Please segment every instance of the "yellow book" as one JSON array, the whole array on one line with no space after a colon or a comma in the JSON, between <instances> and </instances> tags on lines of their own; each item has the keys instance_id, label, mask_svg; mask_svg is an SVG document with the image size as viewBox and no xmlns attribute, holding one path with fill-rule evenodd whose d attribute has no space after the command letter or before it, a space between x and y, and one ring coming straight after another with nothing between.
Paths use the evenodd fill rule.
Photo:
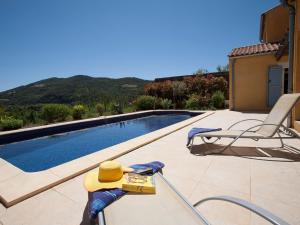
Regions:
<instances>
[{"instance_id":1,"label":"yellow book","mask_svg":"<svg viewBox=\"0 0 300 225\"><path fill-rule=\"evenodd\" d=\"M132 192L143 193L155 194L156 190L153 176L148 176L132 173L128 173L124 175L124 181L122 185L122 189L126 191Z\"/></svg>"}]
</instances>

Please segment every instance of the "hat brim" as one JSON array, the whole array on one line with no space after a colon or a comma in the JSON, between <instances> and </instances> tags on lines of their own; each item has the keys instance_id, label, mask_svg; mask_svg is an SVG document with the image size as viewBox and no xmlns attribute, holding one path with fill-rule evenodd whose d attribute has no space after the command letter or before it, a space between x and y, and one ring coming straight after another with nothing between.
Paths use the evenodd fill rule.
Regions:
<instances>
[{"instance_id":1,"label":"hat brim","mask_svg":"<svg viewBox=\"0 0 300 225\"><path fill-rule=\"evenodd\" d=\"M129 167L123 167L122 165L122 169L124 173L129 173L134 171L134 169Z\"/></svg>"},{"instance_id":2,"label":"hat brim","mask_svg":"<svg viewBox=\"0 0 300 225\"><path fill-rule=\"evenodd\" d=\"M124 183L124 176L119 180L118 181L110 182L100 182L98 179L98 169L97 169L90 171L86 176L84 182L85 189L90 192L92 192L103 189L109 189L118 188L122 188L122 184Z\"/></svg>"}]
</instances>

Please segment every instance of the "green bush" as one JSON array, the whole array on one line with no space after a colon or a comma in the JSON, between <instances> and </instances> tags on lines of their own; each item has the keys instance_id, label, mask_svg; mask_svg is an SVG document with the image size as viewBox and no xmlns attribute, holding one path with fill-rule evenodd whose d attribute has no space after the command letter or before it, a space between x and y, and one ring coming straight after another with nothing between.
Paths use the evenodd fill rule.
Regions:
<instances>
[{"instance_id":1,"label":"green bush","mask_svg":"<svg viewBox=\"0 0 300 225\"><path fill-rule=\"evenodd\" d=\"M149 110L154 109L155 102L155 100L156 102L155 97L151 96L143 95L138 97L135 103L137 110Z\"/></svg>"},{"instance_id":2,"label":"green bush","mask_svg":"<svg viewBox=\"0 0 300 225\"><path fill-rule=\"evenodd\" d=\"M200 108L199 101L199 96L194 94L194 95L189 96L188 100L186 101L185 108L187 109L196 110Z\"/></svg>"},{"instance_id":3,"label":"green bush","mask_svg":"<svg viewBox=\"0 0 300 225\"><path fill-rule=\"evenodd\" d=\"M170 109L172 105L172 101L169 99L162 99L161 101L161 105L162 109Z\"/></svg>"},{"instance_id":4,"label":"green bush","mask_svg":"<svg viewBox=\"0 0 300 225\"><path fill-rule=\"evenodd\" d=\"M82 119L83 116L86 112L86 110L84 106L80 104L78 105L73 106L72 115L73 119L76 120Z\"/></svg>"},{"instance_id":5,"label":"green bush","mask_svg":"<svg viewBox=\"0 0 300 225\"><path fill-rule=\"evenodd\" d=\"M211 101L212 106L218 109L223 108L224 108L225 104L225 100L224 93L220 91L216 91L212 96Z\"/></svg>"},{"instance_id":6,"label":"green bush","mask_svg":"<svg viewBox=\"0 0 300 225\"><path fill-rule=\"evenodd\" d=\"M162 99L160 98L155 97L155 101L154 104L153 109L162 109L162 107L161 102L162 104Z\"/></svg>"},{"instance_id":7,"label":"green bush","mask_svg":"<svg viewBox=\"0 0 300 225\"><path fill-rule=\"evenodd\" d=\"M17 117L20 118L24 121L24 124L34 124L38 123L39 118L39 114L40 112L38 110L32 109L28 107L23 110L23 114L22 117Z\"/></svg>"},{"instance_id":8,"label":"green bush","mask_svg":"<svg viewBox=\"0 0 300 225\"><path fill-rule=\"evenodd\" d=\"M0 106L0 118L5 116L5 109L4 108Z\"/></svg>"},{"instance_id":9,"label":"green bush","mask_svg":"<svg viewBox=\"0 0 300 225\"><path fill-rule=\"evenodd\" d=\"M5 131L10 130L18 129L22 127L23 125L23 120L12 118L14 117L5 117L0 119L0 124L1 130Z\"/></svg>"},{"instance_id":10,"label":"green bush","mask_svg":"<svg viewBox=\"0 0 300 225\"><path fill-rule=\"evenodd\" d=\"M132 105L127 105L129 106L124 107L123 111L125 112L123 113L130 113L135 111L135 107Z\"/></svg>"},{"instance_id":11,"label":"green bush","mask_svg":"<svg viewBox=\"0 0 300 225\"><path fill-rule=\"evenodd\" d=\"M111 107L111 112L114 114L122 114L123 112L123 108L121 104L117 103L112 103L110 109Z\"/></svg>"},{"instance_id":12,"label":"green bush","mask_svg":"<svg viewBox=\"0 0 300 225\"><path fill-rule=\"evenodd\" d=\"M206 97L201 96L200 95L198 100L199 102L199 106L201 110L206 110L210 109L214 110L213 109L211 105L211 99L205 96Z\"/></svg>"},{"instance_id":13,"label":"green bush","mask_svg":"<svg viewBox=\"0 0 300 225\"><path fill-rule=\"evenodd\" d=\"M42 118L49 123L51 123L55 121L64 121L70 114L70 109L67 105L61 104L46 104L48 105L44 105L42 109Z\"/></svg>"},{"instance_id":14,"label":"green bush","mask_svg":"<svg viewBox=\"0 0 300 225\"><path fill-rule=\"evenodd\" d=\"M102 116L105 110L105 108L103 104L99 103L96 105L96 109L99 116Z\"/></svg>"}]
</instances>

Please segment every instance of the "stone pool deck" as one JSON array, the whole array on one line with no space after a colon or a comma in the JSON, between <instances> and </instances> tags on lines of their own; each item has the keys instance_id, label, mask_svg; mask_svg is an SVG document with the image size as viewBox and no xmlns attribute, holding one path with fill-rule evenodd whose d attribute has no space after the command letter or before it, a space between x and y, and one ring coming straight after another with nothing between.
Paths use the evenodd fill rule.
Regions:
<instances>
[{"instance_id":1,"label":"stone pool deck","mask_svg":"<svg viewBox=\"0 0 300 225\"><path fill-rule=\"evenodd\" d=\"M142 146L143 146L184 127L189 125L210 115L215 112L206 112L204 113L199 111L199 115L192 117L188 119L172 125L149 133L112 146L57 166L42 171L29 173L25 172L6 161L0 158L0 202L7 207L11 206L48 189L90 170L98 166L99 162L119 157ZM58 124L22 129L15 131L1 132L0 137L10 133L18 133L18 135L32 131L37 132L44 129L61 127L62 126L73 124L77 124L77 127L87 122L99 123L102 119L102 118L94 118L85 120L68 122ZM133 116L148 116L143 114L153 112L154 111L144 111L138 112L105 117L104 120L117 118L125 120ZM170 113L175 110L158 110L154 112L167 112Z\"/></svg>"},{"instance_id":2,"label":"stone pool deck","mask_svg":"<svg viewBox=\"0 0 300 225\"><path fill-rule=\"evenodd\" d=\"M300 224L300 193L300 153L275 148L279 146L279 141L264 140L257 142L245 139L237 142L235 146L220 155L200 155L207 146L202 145L200 138L195 140L196 147L192 153L185 147L187 131L194 126L205 127L220 127L225 128L237 121L247 118L265 119L266 114L254 114L226 111L218 111L213 114L149 144L139 148L118 158L118 160L124 164L142 163L154 160L159 160L165 163L164 176L192 203L209 196L228 195L244 199L267 209L291 224ZM8 208L0 205L0 221L5 225L48 225L87 224L86 215L87 194L83 187L83 174ZM214 224L269 224L253 214L242 208L221 202L208 202L198 208L206 218ZM289 140L287 144L300 147L299 140ZM244 122L239 128L246 128L253 123ZM93 160L103 161L101 157ZM255 146L261 147L256 150ZM225 139L224 143L229 143Z\"/></svg>"}]
</instances>

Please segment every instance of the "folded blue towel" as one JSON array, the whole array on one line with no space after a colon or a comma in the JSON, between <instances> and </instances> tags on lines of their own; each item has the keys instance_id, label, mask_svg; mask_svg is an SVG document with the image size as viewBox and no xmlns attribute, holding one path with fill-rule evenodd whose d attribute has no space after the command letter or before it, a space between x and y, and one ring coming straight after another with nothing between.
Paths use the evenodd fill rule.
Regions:
<instances>
[{"instance_id":1,"label":"folded blue towel","mask_svg":"<svg viewBox=\"0 0 300 225\"><path fill-rule=\"evenodd\" d=\"M192 139L196 134L200 133L204 133L208 132L217 131L221 130L221 128L193 128L189 131L188 136L188 138L186 146L190 146L189 145Z\"/></svg>"},{"instance_id":2,"label":"folded blue towel","mask_svg":"<svg viewBox=\"0 0 300 225\"><path fill-rule=\"evenodd\" d=\"M119 188L115 188L117 189L102 190L88 193L89 201L88 206L89 204L89 215L91 219L93 219L97 218L98 213L104 209L104 208L124 195L126 192ZM134 170L141 169L152 168L153 174L157 172L163 168L164 164L158 161L154 161L149 163L143 164L137 164L130 166L131 168L136 169Z\"/></svg>"}]
</instances>

